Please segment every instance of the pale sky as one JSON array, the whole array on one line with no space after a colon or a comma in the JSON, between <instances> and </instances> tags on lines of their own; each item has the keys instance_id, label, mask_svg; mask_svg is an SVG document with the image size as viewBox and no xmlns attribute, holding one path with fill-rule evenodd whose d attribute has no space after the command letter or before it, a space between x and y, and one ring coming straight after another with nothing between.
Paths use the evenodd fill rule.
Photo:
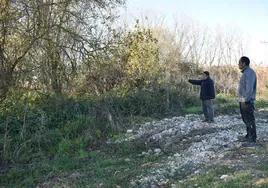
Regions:
<instances>
[{"instance_id":1,"label":"pale sky","mask_svg":"<svg viewBox=\"0 0 268 188\"><path fill-rule=\"evenodd\" d=\"M210 27L215 27L219 25L226 28L237 28L247 36L249 36L248 54L244 54L254 61L257 62L262 62L266 65L268 65L268 58L265 58L266 53L268 56L268 0L127 0L127 9L123 17L128 20L138 18L141 13L150 12L165 16L166 24L171 27L175 16L180 15L184 15L201 24L204 24ZM261 41L266 41L267 44L261 43Z\"/></svg>"}]
</instances>

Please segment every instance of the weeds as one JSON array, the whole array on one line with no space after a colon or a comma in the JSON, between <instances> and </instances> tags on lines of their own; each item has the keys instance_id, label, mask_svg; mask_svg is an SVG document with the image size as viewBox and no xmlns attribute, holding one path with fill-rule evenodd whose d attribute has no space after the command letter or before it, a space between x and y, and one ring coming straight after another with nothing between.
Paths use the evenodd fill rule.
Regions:
<instances>
[{"instance_id":1,"label":"weeds","mask_svg":"<svg viewBox=\"0 0 268 188\"><path fill-rule=\"evenodd\" d=\"M167 109L165 93L147 90L135 95L122 98L115 96L91 100L81 100L55 96L43 97L35 95L31 98L24 97L22 101L13 102L10 107L12 99L6 104L1 104L0 129L1 137L0 141L1 153L1 163L6 167L0 175L0 186L9 187L34 187L38 185L82 187L87 184L96 187L101 183L106 187L119 185L123 187L128 187L132 178L146 173L165 158L164 156L150 155L149 157L139 156L140 153L147 150L146 145L138 140L113 144L105 144L108 139L117 139L121 137L120 132L130 128L136 128L137 124L154 119L160 119L174 114L178 115L188 113L201 112L200 100L195 98L191 103L191 96L182 96L175 92L169 92L169 99L172 104ZM192 180L182 185L189 186L196 184L204 186L233 187L241 184L248 186L253 179L245 175L238 176L230 181L217 184L219 173L233 174L234 170L226 168L200 177L196 180ZM238 108L234 103L235 99L219 96L217 111L223 113L229 112ZM260 169L267 175L267 169L265 165ZM184 97L184 103L177 101L178 97ZM262 105L263 101L255 105ZM242 182L246 178L250 181Z\"/></svg>"}]
</instances>

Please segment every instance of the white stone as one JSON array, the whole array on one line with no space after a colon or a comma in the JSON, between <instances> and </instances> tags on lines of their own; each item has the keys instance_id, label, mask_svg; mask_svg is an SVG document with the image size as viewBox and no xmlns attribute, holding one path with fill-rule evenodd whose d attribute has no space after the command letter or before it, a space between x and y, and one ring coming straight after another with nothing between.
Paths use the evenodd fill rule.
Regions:
<instances>
[{"instance_id":1,"label":"white stone","mask_svg":"<svg viewBox=\"0 0 268 188\"><path fill-rule=\"evenodd\" d=\"M160 166L155 166L144 178L143 176L134 178L132 182L136 185L141 185L141 187L145 187L146 181L150 181L154 185L160 185L161 181L166 181L168 177L173 175L177 172L183 171L183 166L190 164L197 167L199 163L204 165L213 160L224 158L223 151L228 150L231 148L239 147L239 143L237 141L237 136L244 135L245 127L239 115L233 116L221 116L215 117L216 124L208 124L200 123L201 116L191 114L185 116L175 117L158 121L149 122L142 124L137 133L131 132L133 134L126 134L127 138L114 141L116 143L124 142L125 141L146 138L147 146L150 146L150 142L155 143L155 142L160 143L165 147L172 145L172 141L177 137L182 137L192 131L204 128L220 128L219 130L213 133L196 135L195 138L201 139L200 143L195 141L191 143L193 137L183 138L190 145L183 150L173 151L176 154L168 156L162 161ZM258 138L264 138L268 135L267 123L266 125L267 120L263 119L256 119L258 126ZM147 156L154 152L157 155L161 153L162 155L162 150L159 148L146 152L142 152L142 156ZM197 168L193 168L191 173L199 173L201 169ZM222 175L221 178L226 179L231 178L227 175ZM176 142L177 145L179 149L180 144ZM185 143L181 142L181 147ZM251 157L256 157L257 155L253 156Z\"/></svg>"},{"instance_id":2,"label":"white stone","mask_svg":"<svg viewBox=\"0 0 268 188\"><path fill-rule=\"evenodd\" d=\"M156 153L161 153L161 149L159 148L155 148L154 151Z\"/></svg>"},{"instance_id":3,"label":"white stone","mask_svg":"<svg viewBox=\"0 0 268 188\"><path fill-rule=\"evenodd\" d=\"M131 160L128 158L125 159L126 162L130 162Z\"/></svg>"},{"instance_id":4,"label":"white stone","mask_svg":"<svg viewBox=\"0 0 268 188\"><path fill-rule=\"evenodd\" d=\"M227 175L223 175L219 178L223 180L229 179L229 176Z\"/></svg>"},{"instance_id":5,"label":"white stone","mask_svg":"<svg viewBox=\"0 0 268 188\"><path fill-rule=\"evenodd\" d=\"M133 130L129 129L128 128L127 133L133 133Z\"/></svg>"}]
</instances>

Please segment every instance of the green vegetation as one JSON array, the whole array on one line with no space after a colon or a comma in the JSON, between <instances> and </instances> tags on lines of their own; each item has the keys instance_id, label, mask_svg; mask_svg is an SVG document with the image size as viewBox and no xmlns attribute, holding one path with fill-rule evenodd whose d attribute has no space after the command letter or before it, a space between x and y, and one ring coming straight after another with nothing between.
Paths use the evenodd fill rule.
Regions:
<instances>
[{"instance_id":1,"label":"green vegetation","mask_svg":"<svg viewBox=\"0 0 268 188\"><path fill-rule=\"evenodd\" d=\"M83 154L85 149L90 146L99 147L108 138L113 138L122 131L124 131L128 128L132 128L135 124L154 119L159 119L170 116L170 114L179 116L185 113L184 103L175 102L181 100L177 94L177 92L169 94L174 106L167 108L166 102L165 93L154 91L147 89L122 98L117 96L107 96L103 98L95 99L80 99L68 98L62 95L41 96L34 92L29 92L21 96L12 96L3 101L1 105L0 127L2 136L0 140L1 153L1 160L13 160L17 162L30 160L37 157L46 157L63 156L78 157ZM177 104L178 108L173 108Z\"/></svg>"},{"instance_id":2,"label":"green vegetation","mask_svg":"<svg viewBox=\"0 0 268 188\"><path fill-rule=\"evenodd\" d=\"M196 187L194 186L213 188L211 187L224 188L231 187L235 188L237 187L242 188L247 187L249 188L254 187L263 188L268 186L268 182L267 175L268 171L267 160L268 160L266 151L267 152L268 144L255 150L236 149L233 154L229 156L225 156L225 158L217 162L217 164L213 164L204 170L204 173L202 173L186 180L180 183L174 183L179 187L185 188L188 187ZM257 159L253 159L250 155L258 155ZM237 163L237 160L241 160L240 164ZM243 160L240 159L241 155L238 154L242 154ZM225 161L229 161L229 164L225 164ZM246 167L246 170L243 169Z\"/></svg>"},{"instance_id":3,"label":"green vegetation","mask_svg":"<svg viewBox=\"0 0 268 188\"><path fill-rule=\"evenodd\" d=\"M157 118L169 117L165 109L165 105L164 100L161 108L161 95L153 94L147 91L141 94L124 98L114 97L96 100L81 100L52 95L45 98L40 96L35 93L28 93L27 96L23 95L17 103L11 100L6 100L2 105L1 128L1 164L0 185L6 187L34 187L38 185L45 184L56 187L69 186L73 187L96 186L101 183L106 187L114 187L117 185L124 187L128 187L131 179L139 175L144 174L156 165L161 163L165 156L159 156L139 157L142 151L146 151L146 147L144 143L132 142L126 142L110 145L105 143L109 139L113 140L124 136L119 132L128 128L127 124L132 122L131 126L135 126L134 122L139 123ZM238 174L232 169L222 167L218 167L219 169L200 176L195 179L187 181L185 185L190 186L196 184L207 187L220 187L251 186L252 181L252 177L245 173ZM170 113L181 112L178 115L186 113L191 113L191 109L200 109L200 101L194 107L184 103L185 108L173 109L168 109ZM224 106L229 109L234 108L233 98L223 96L219 96L217 100L221 102L221 106ZM223 173L232 174L233 177L231 181L214 183L220 178L218 176ZM121 122L125 123L124 129L117 127L111 119L120 117ZM267 165L255 167L263 173L267 174ZM262 105L264 101L257 102L257 106ZM145 102L140 102L143 97ZM260 149L257 153L262 154ZM177 182L175 177L172 181Z\"/></svg>"},{"instance_id":4,"label":"green vegetation","mask_svg":"<svg viewBox=\"0 0 268 188\"><path fill-rule=\"evenodd\" d=\"M118 10L127 4L124 0L111 1L51 0L42 1L38 0L10 1L0 1L0 187L102 187L114 187L118 185L128 187L131 179L162 163L166 156L138 157L140 153L145 150L146 144L137 142L127 142L108 145L107 141L123 138L127 129L137 128L143 122L194 113L202 113L201 101L198 96L199 87L191 85L186 81L190 78L198 78L203 70L209 70L215 82L215 86L218 94L215 103L216 114L237 114L238 106L235 96L238 78L241 74L236 67L230 66L230 62L236 62L240 52L231 41L241 41L240 46L244 46L243 40L228 33L215 33L208 30L201 31L193 24L185 25L177 21L175 30L164 26L151 26L146 18L146 24L140 20L135 20L134 27L118 25ZM256 102L256 109L267 110L267 68L254 68L258 75L258 95L264 97ZM229 182L224 182L230 187L242 182L243 178L249 178L244 185L249 186L250 175L244 174ZM199 179L201 185L209 185L215 178L213 173ZM267 165L260 170L267 174Z\"/></svg>"}]
</instances>

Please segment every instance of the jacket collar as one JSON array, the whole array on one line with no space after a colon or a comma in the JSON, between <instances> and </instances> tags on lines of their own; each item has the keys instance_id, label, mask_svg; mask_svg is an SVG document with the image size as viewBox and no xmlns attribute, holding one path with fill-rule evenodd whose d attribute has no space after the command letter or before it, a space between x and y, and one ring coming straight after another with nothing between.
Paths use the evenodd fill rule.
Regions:
<instances>
[{"instance_id":1,"label":"jacket collar","mask_svg":"<svg viewBox=\"0 0 268 188\"><path fill-rule=\"evenodd\" d=\"M246 66L241 72L243 73L245 70L249 68L249 66Z\"/></svg>"}]
</instances>

